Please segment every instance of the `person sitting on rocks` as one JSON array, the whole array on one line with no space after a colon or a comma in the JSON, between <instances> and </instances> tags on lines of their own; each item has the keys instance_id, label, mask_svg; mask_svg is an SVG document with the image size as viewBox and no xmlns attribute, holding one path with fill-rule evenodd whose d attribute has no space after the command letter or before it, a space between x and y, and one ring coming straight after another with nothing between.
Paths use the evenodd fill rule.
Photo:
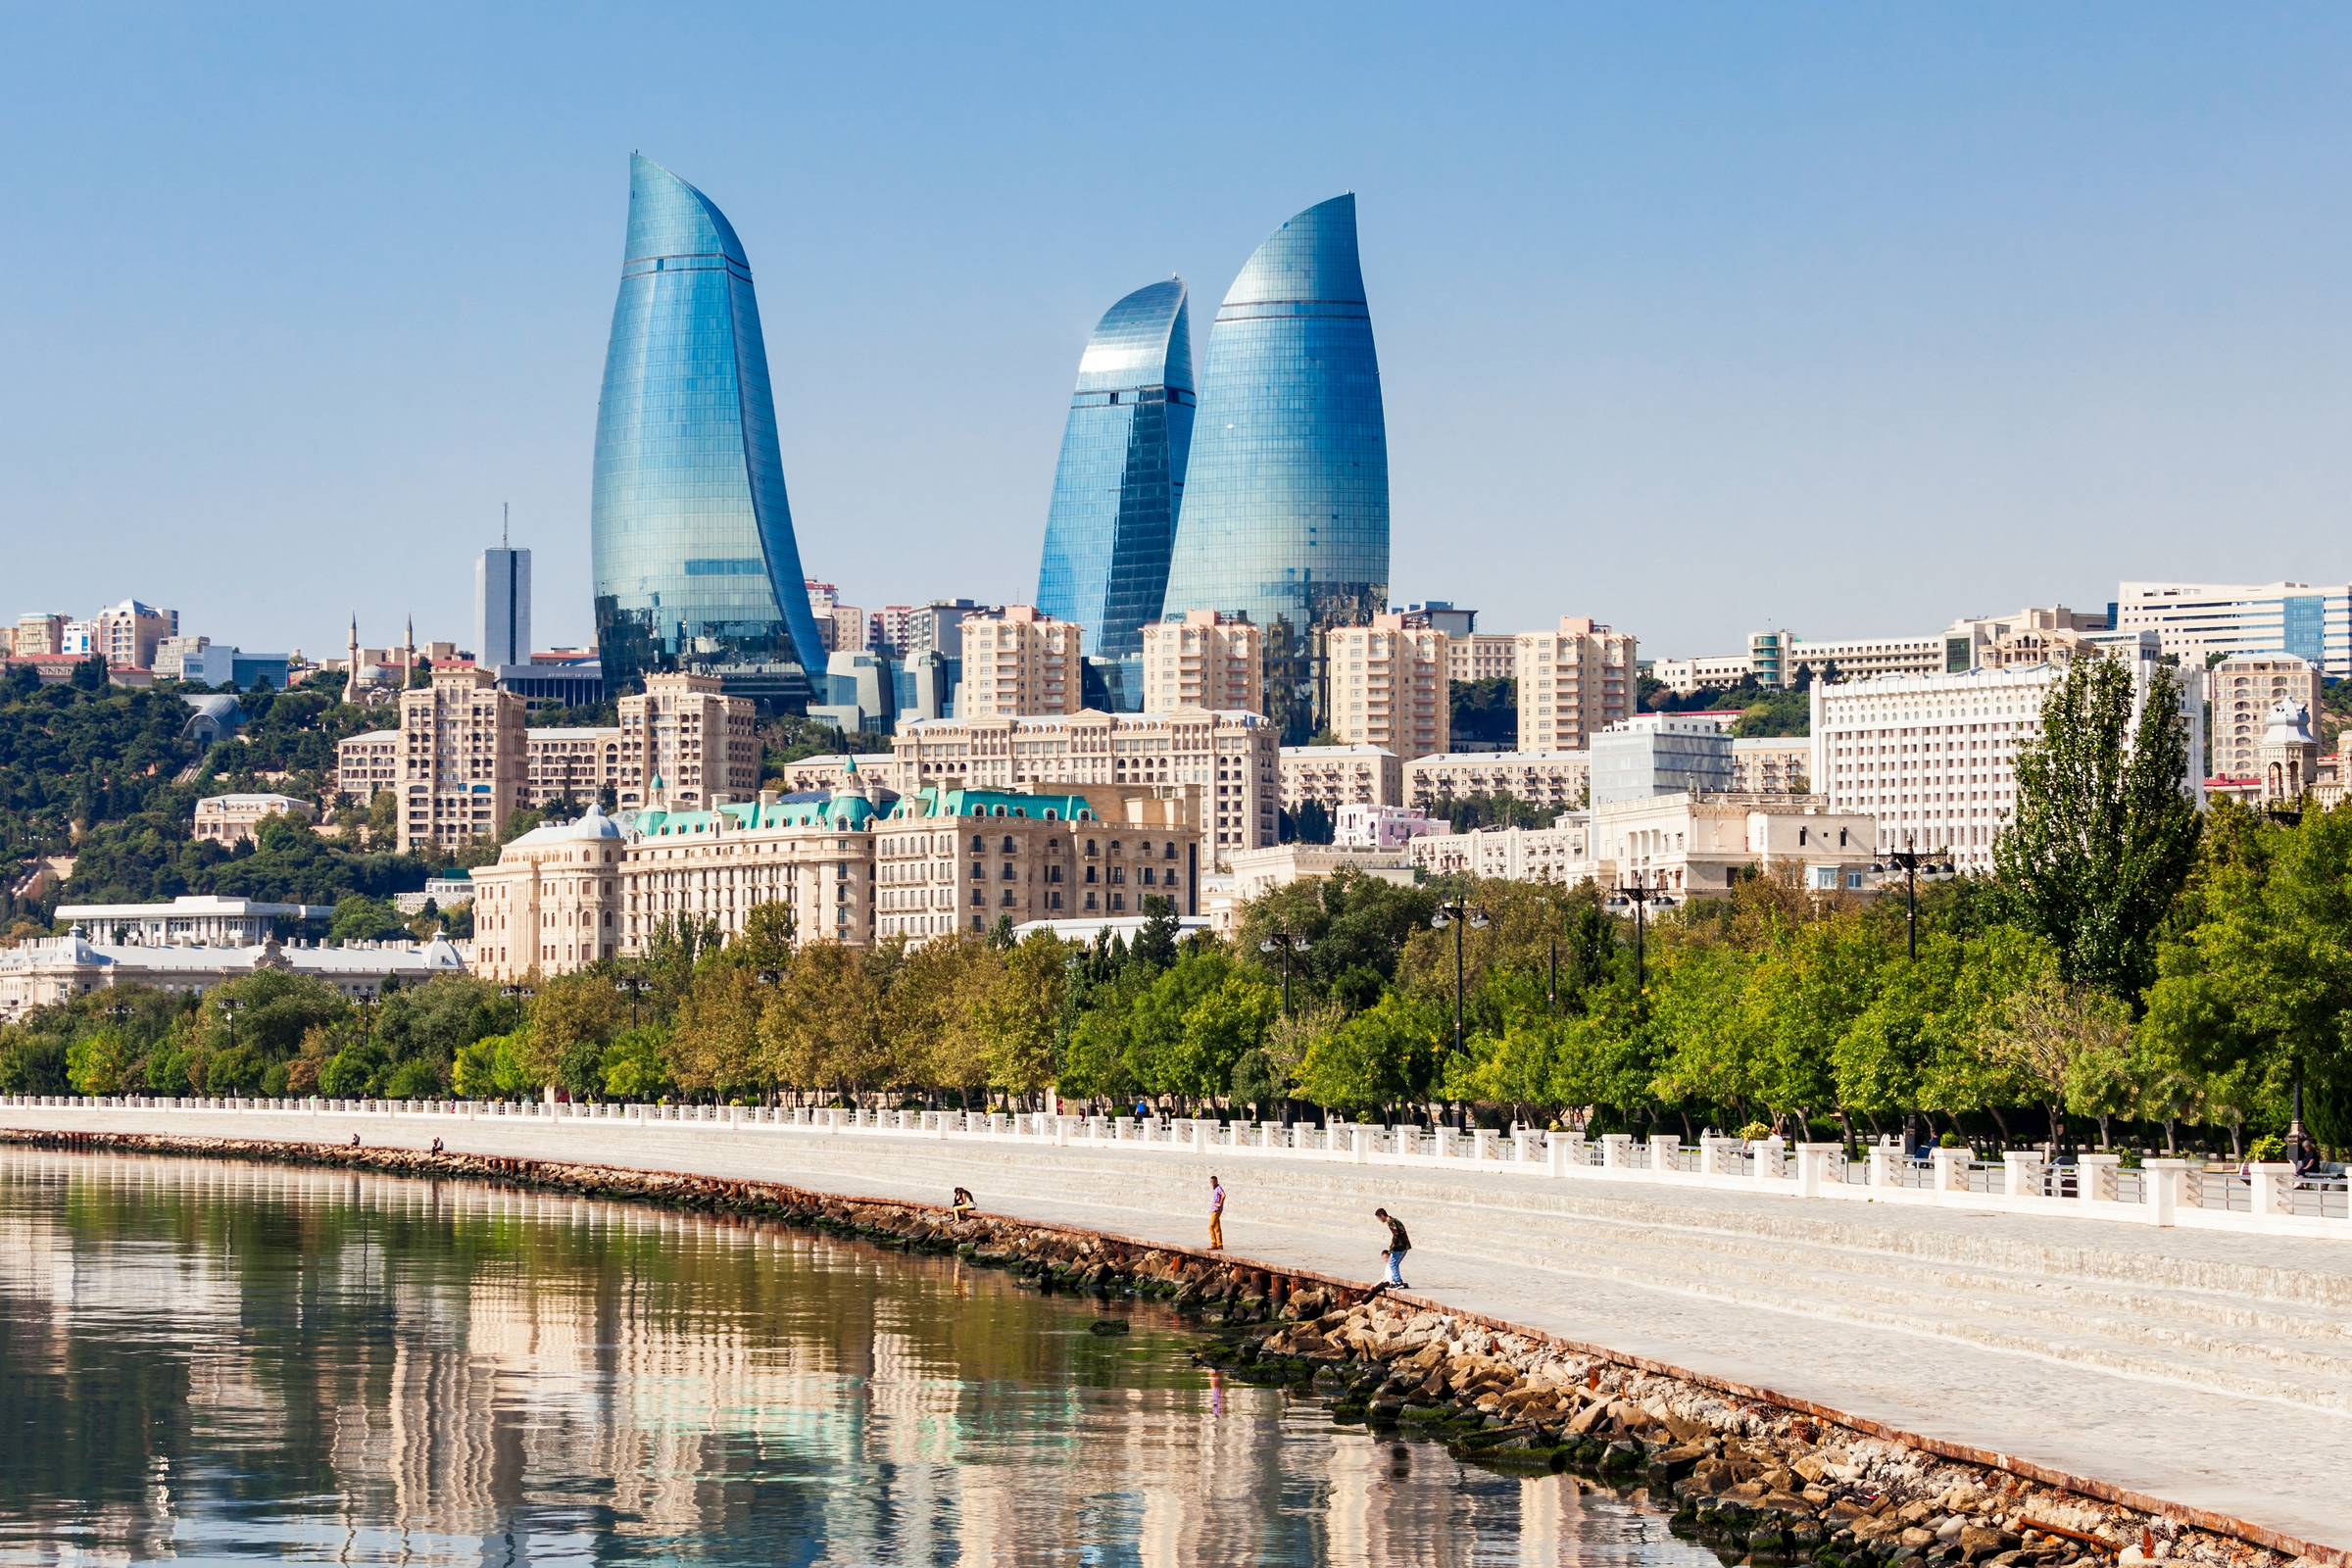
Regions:
<instances>
[{"instance_id":1,"label":"person sitting on rocks","mask_svg":"<svg viewBox=\"0 0 2352 1568\"><path fill-rule=\"evenodd\" d=\"M430 1153L437 1156L444 1152L444 1146L441 1138L435 1137L431 1143Z\"/></svg>"},{"instance_id":2,"label":"person sitting on rocks","mask_svg":"<svg viewBox=\"0 0 2352 1568\"><path fill-rule=\"evenodd\" d=\"M350 1147L355 1149L361 1147L361 1136L355 1131L350 1140Z\"/></svg>"},{"instance_id":3,"label":"person sitting on rocks","mask_svg":"<svg viewBox=\"0 0 2352 1568\"><path fill-rule=\"evenodd\" d=\"M968 1190L959 1186L954 1189L951 1212L954 1218L958 1221L969 1219L976 1213L976 1201Z\"/></svg>"}]
</instances>

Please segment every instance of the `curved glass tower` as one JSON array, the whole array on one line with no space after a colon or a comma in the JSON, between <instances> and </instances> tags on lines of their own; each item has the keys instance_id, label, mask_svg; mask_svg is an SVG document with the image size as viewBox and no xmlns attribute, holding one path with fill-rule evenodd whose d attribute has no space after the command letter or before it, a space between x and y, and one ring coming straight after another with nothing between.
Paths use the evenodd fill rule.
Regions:
<instances>
[{"instance_id":1,"label":"curved glass tower","mask_svg":"<svg viewBox=\"0 0 2352 1568\"><path fill-rule=\"evenodd\" d=\"M1202 609L1244 612L1267 628L1267 710L1294 744L1313 729L1317 668L1314 630L1325 625L1361 623L1388 607L1390 508L1384 416L1377 362L1358 255L1354 198L1349 193L1298 214L1258 248L1225 296L1209 335L1200 384L1197 430L1164 601L1167 613Z\"/></svg>"},{"instance_id":2,"label":"curved glass tower","mask_svg":"<svg viewBox=\"0 0 2352 1568\"><path fill-rule=\"evenodd\" d=\"M1161 612L1178 507L1182 498L1195 411L1186 284L1179 278L1141 288L1116 302L1098 323L1082 357L1049 512L1037 602L1041 612L1083 624L1088 655L1122 660L1141 651L1140 626Z\"/></svg>"},{"instance_id":3,"label":"curved glass tower","mask_svg":"<svg viewBox=\"0 0 2352 1568\"><path fill-rule=\"evenodd\" d=\"M703 193L650 160L633 154L627 238L601 396L594 459L591 526L598 635L608 692L654 670L695 669L718 675L727 689L770 704L807 700L807 670L825 668L787 505L768 373L750 268L731 223Z\"/></svg>"}]
</instances>

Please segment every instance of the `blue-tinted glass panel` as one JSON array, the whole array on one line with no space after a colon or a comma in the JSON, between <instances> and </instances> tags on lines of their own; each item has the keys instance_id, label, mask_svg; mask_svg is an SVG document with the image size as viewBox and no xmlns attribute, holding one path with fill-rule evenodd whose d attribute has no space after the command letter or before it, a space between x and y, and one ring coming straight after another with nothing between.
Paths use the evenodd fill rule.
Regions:
<instances>
[{"instance_id":1,"label":"blue-tinted glass panel","mask_svg":"<svg viewBox=\"0 0 2352 1568\"><path fill-rule=\"evenodd\" d=\"M1390 509L1384 416L1377 361L1360 268L1352 195L1330 200L1296 216L1259 248L1228 292L1208 337L1194 444L1163 604L1166 613L1207 609L1245 612L1267 627L1267 705L1289 742L1305 740L1315 718L1314 626L1360 622L1388 606Z\"/></svg>"},{"instance_id":2,"label":"blue-tinted glass panel","mask_svg":"<svg viewBox=\"0 0 2352 1568\"><path fill-rule=\"evenodd\" d=\"M777 702L806 692L804 670L823 668L824 657L808 603L784 484L767 368L751 273L740 242L723 215L697 189L642 156L631 159L630 220L599 410L592 496L592 541L598 633L609 690L656 669L694 668L719 674L731 689Z\"/></svg>"},{"instance_id":3,"label":"blue-tinted glass panel","mask_svg":"<svg viewBox=\"0 0 2352 1568\"><path fill-rule=\"evenodd\" d=\"M1084 625L1086 654L1115 659L1140 652L1140 626L1160 614L1177 512L1182 496L1195 413L1186 285L1177 278L1141 289L1118 301L1100 321L1082 357L1049 513L1037 604L1047 613Z\"/></svg>"},{"instance_id":4,"label":"blue-tinted glass panel","mask_svg":"<svg viewBox=\"0 0 2352 1568\"><path fill-rule=\"evenodd\" d=\"M2288 596L2282 603L2282 640L2286 652L2325 668L2326 601L2323 596Z\"/></svg>"}]
</instances>

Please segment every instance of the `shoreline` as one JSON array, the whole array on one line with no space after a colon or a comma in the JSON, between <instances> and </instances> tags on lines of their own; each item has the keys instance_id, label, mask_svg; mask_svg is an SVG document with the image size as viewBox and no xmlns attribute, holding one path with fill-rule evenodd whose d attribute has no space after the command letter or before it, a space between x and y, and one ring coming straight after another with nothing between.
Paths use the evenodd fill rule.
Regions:
<instances>
[{"instance_id":1,"label":"shoreline","mask_svg":"<svg viewBox=\"0 0 2352 1568\"><path fill-rule=\"evenodd\" d=\"M2279 1568L2290 1558L2352 1566L2347 1549L2014 1457L1908 1431L1779 1393L1396 1292L1365 1304L1367 1285L1307 1269L1065 1224L985 1213L958 1222L942 1206L894 1198L854 1198L773 1182L564 1160L290 1141L0 1128L0 1144L74 1152L149 1154L354 1169L397 1176L483 1180L613 1200L747 1214L1034 1274L1051 1290L1146 1295L1213 1315L1225 1337L1200 1356L1250 1381L1302 1383L1337 1402L1336 1416L1440 1435L1466 1457L1513 1469L1568 1470L1649 1487L1654 1502L1672 1497L1676 1530L1725 1552L1857 1568L1866 1563L2045 1568L2162 1560Z\"/></svg>"}]
</instances>

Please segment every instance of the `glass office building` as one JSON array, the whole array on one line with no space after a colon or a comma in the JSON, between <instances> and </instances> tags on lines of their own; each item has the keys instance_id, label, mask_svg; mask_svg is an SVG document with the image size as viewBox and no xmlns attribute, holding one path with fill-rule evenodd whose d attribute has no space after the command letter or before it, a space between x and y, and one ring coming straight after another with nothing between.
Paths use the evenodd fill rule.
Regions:
<instances>
[{"instance_id":1,"label":"glass office building","mask_svg":"<svg viewBox=\"0 0 2352 1568\"><path fill-rule=\"evenodd\" d=\"M718 675L730 693L754 696L769 708L807 703L809 671L823 671L826 657L810 612L787 502L765 356L750 268L731 223L703 193L649 159L633 155L627 238L600 402L592 490L592 541L597 629L608 692L621 693L650 670L691 669Z\"/></svg>"},{"instance_id":2,"label":"glass office building","mask_svg":"<svg viewBox=\"0 0 2352 1568\"><path fill-rule=\"evenodd\" d=\"M1183 493L1196 406L1186 286L1180 278L1146 286L1116 302L1102 318L1084 349L1049 512L1037 603L1045 613L1083 625L1086 654L1120 661L1140 653L1140 626L1161 612L1177 513Z\"/></svg>"},{"instance_id":3,"label":"glass office building","mask_svg":"<svg viewBox=\"0 0 2352 1568\"><path fill-rule=\"evenodd\" d=\"M1267 629L1267 709L1289 744L1303 743L1315 727L1320 667L1315 631L1332 624L1360 624L1387 608L1390 555L1390 504L1384 417L1377 362L1358 255L1354 200L1350 193L1295 216L1257 250L1226 295L1210 332L1200 386L1200 409L1163 608L1169 614L1203 609L1245 612Z\"/></svg>"}]
</instances>

